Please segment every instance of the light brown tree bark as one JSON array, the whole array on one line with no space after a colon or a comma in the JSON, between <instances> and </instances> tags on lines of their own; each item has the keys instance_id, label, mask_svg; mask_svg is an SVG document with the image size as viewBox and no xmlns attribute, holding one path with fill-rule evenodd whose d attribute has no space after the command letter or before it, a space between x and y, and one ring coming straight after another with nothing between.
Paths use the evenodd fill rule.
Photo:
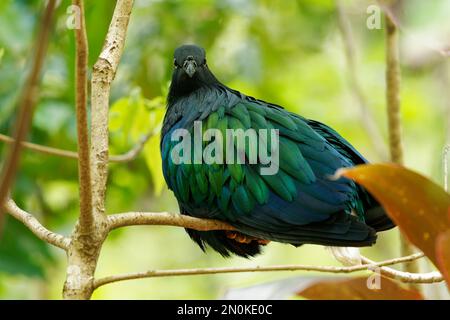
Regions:
<instances>
[{"instance_id":1,"label":"light brown tree bark","mask_svg":"<svg viewBox=\"0 0 450 320\"><path fill-rule=\"evenodd\" d=\"M402 137L401 114L400 85L400 81L401 75L399 57L399 41L398 30L393 18L390 14L391 10L386 10L385 20L386 38L386 97L388 121L389 141L391 161L403 165L404 163ZM415 249L404 236L400 234L400 249L401 255L410 255L416 252ZM405 271L412 273L419 273L419 264L415 261L405 265Z\"/></svg>"},{"instance_id":2,"label":"light brown tree bark","mask_svg":"<svg viewBox=\"0 0 450 320\"><path fill-rule=\"evenodd\" d=\"M102 245L108 233L108 227L105 212L106 189L108 170L108 158L109 142L108 137L109 101L111 85L115 75L123 50L129 20L134 0L118 0L113 15L103 48L98 59L93 68L91 100L91 154L90 163L92 190L92 212L81 212L79 220L71 238L71 244L68 250L68 260L67 275L63 291L64 299L90 299L94 288L93 283L97 262ZM81 191L86 186L80 186ZM84 17L84 11L80 14ZM84 28L84 22L80 25Z\"/></svg>"}]
</instances>

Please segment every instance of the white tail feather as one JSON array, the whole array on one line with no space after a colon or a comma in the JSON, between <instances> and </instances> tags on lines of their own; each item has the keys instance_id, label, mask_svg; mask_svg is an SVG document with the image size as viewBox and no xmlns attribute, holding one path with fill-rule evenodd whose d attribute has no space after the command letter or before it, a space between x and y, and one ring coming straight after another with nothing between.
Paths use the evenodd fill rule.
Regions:
<instances>
[{"instance_id":1,"label":"white tail feather","mask_svg":"<svg viewBox=\"0 0 450 320\"><path fill-rule=\"evenodd\" d=\"M325 248L331 252L331 253L335 258L335 259L345 266L350 266L361 265L361 257L360 253L359 248L353 247L339 247L329 246Z\"/></svg>"}]
</instances>

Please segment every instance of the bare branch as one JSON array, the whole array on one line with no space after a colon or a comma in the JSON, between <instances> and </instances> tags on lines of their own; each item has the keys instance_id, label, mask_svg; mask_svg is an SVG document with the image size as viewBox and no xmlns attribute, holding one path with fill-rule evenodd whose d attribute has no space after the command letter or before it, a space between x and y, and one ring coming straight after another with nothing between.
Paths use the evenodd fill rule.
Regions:
<instances>
[{"instance_id":1,"label":"bare branch","mask_svg":"<svg viewBox=\"0 0 450 320\"><path fill-rule=\"evenodd\" d=\"M389 138L390 146L391 159L393 163L403 164L403 152L401 128L400 97L400 70L399 57L398 36L398 32L392 20L386 14L386 96L388 119Z\"/></svg>"},{"instance_id":2,"label":"bare branch","mask_svg":"<svg viewBox=\"0 0 450 320\"><path fill-rule=\"evenodd\" d=\"M166 270L153 270L144 272L132 273L101 278L94 281L94 289L110 283L121 281L148 278L174 276L199 275L248 272L262 272L285 271L307 271L331 273L350 273L367 270L375 270L373 268L412 261L423 257L423 254L418 253L410 256L392 259L376 263L372 261L370 264L346 267L324 266L292 265L279 265L260 267L262 266L250 267L235 267L213 268L184 269ZM440 280L436 278L434 282L442 281L442 277Z\"/></svg>"},{"instance_id":3,"label":"bare branch","mask_svg":"<svg viewBox=\"0 0 450 320\"><path fill-rule=\"evenodd\" d=\"M155 136L156 135L158 130L152 130L148 132L148 133L141 137L141 138L135 145L135 146L126 153L121 155L114 155L109 158L109 162L115 162L119 163L128 162L133 160L137 158L137 157L143 149L145 145L151 137Z\"/></svg>"},{"instance_id":4,"label":"bare branch","mask_svg":"<svg viewBox=\"0 0 450 320\"><path fill-rule=\"evenodd\" d=\"M14 201L10 199L5 203L4 208L9 214L22 223L40 239L46 242L62 249L67 250L70 244L70 239L49 230L42 226L38 220L34 216L18 207Z\"/></svg>"},{"instance_id":5,"label":"bare branch","mask_svg":"<svg viewBox=\"0 0 450 320\"><path fill-rule=\"evenodd\" d=\"M401 119L400 107L401 109L400 98L400 74L399 51L398 31L396 26L390 15L385 14L386 28L386 87L386 97L388 121L389 138L391 161L401 165L404 163L403 156ZM403 235L400 235L401 248L400 249L401 255L409 255L415 252L414 248ZM416 263L412 263L405 266L405 270L411 273L419 273L419 265Z\"/></svg>"},{"instance_id":6,"label":"bare branch","mask_svg":"<svg viewBox=\"0 0 450 320\"><path fill-rule=\"evenodd\" d=\"M156 134L156 130L152 130L143 136L130 150L123 154L109 156L109 163L122 163L132 161L137 158L140 153L144 147L148 140ZM78 153L73 151L61 149L23 141L22 143L22 147L45 154L57 156L64 157L72 159L78 159ZM14 139L4 134L0 134L0 141L10 144L14 143Z\"/></svg>"},{"instance_id":7,"label":"bare branch","mask_svg":"<svg viewBox=\"0 0 450 320\"><path fill-rule=\"evenodd\" d=\"M340 0L336 0L336 8L338 16L338 25L343 41L345 50L345 54L348 70L349 83L351 91L354 95L360 110L360 117L362 124L365 129L376 152L381 159L387 159L387 151L386 146L384 143L384 139L374 119L373 115L368 105L367 100L364 94L357 75L358 73L356 67L355 46L350 25L347 17L346 16Z\"/></svg>"},{"instance_id":8,"label":"bare branch","mask_svg":"<svg viewBox=\"0 0 450 320\"><path fill-rule=\"evenodd\" d=\"M78 158L79 194L80 196L80 214L79 223L82 233L86 232L93 227L92 202L92 192L91 181L90 160L87 115L87 75L88 53L88 42L86 32L84 9L84 0L74 0L73 4L79 7L81 13L79 19L79 28L75 29L76 54L75 63L76 70L75 81L76 108L77 122Z\"/></svg>"},{"instance_id":9,"label":"bare branch","mask_svg":"<svg viewBox=\"0 0 450 320\"><path fill-rule=\"evenodd\" d=\"M110 215L107 217L108 221L109 231L121 227L139 225L165 225L182 227L200 231L223 230L235 230L234 227L222 221L211 219L202 219L180 214L164 212L155 213L151 212L128 212L130 213L125 213Z\"/></svg>"},{"instance_id":10,"label":"bare branch","mask_svg":"<svg viewBox=\"0 0 450 320\"><path fill-rule=\"evenodd\" d=\"M35 151L45 154L53 155L58 156L70 158L74 159L78 159L78 155L77 152L66 150L50 147L37 144L23 141L21 143L22 147ZM0 141L10 144L14 143L16 140L6 135L2 134L0 134Z\"/></svg>"},{"instance_id":11,"label":"bare branch","mask_svg":"<svg viewBox=\"0 0 450 320\"><path fill-rule=\"evenodd\" d=\"M117 0L112 19L108 30L103 48L98 59L93 68L91 91L91 145L90 164L92 183L92 224L81 225L83 221L80 215L80 220L72 235L71 244L68 251L68 266L63 292L64 299L89 299L94 289L93 284L94 275L102 244L108 233L108 227L105 212L105 203L108 168L108 162L109 144L108 137L109 99L112 81L114 78L123 49L129 20L134 0Z\"/></svg>"},{"instance_id":12,"label":"bare branch","mask_svg":"<svg viewBox=\"0 0 450 320\"><path fill-rule=\"evenodd\" d=\"M92 83L92 95L91 99L92 107L92 131L91 135L92 147L91 159L93 191L93 206L95 216L104 216L105 212L104 204L105 200L107 177L108 164L109 142L108 137L109 99L112 80L113 80L122 54L129 20L133 4L133 0L123 0L117 2L111 22L108 31L103 48L98 59L93 68Z\"/></svg>"},{"instance_id":13,"label":"bare branch","mask_svg":"<svg viewBox=\"0 0 450 320\"><path fill-rule=\"evenodd\" d=\"M2 204L6 201L10 189L13 183L19 163L22 146L19 142L25 139L31 122L35 105L38 98L38 84L47 48L52 20L56 3L56 0L50 0L48 4L42 19L40 31L36 43L36 51L33 60L31 70L27 78L19 103L17 120L15 125L14 136L17 143L13 143L4 164L3 169L0 175L0 226L2 225L3 219L3 208Z\"/></svg>"},{"instance_id":14,"label":"bare branch","mask_svg":"<svg viewBox=\"0 0 450 320\"><path fill-rule=\"evenodd\" d=\"M450 150L450 144L448 144L443 148L442 157L443 175L443 179L444 189L447 193L448 191L448 157Z\"/></svg>"},{"instance_id":15,"label":"bare branch","mask_svg":"<svg viewBox=\"0 0 450 320\"><path fill-rule=\"evenodd\" d=\"M222 273L253 272L276 271L312 271L336 273L347 273L365 270L375 270L372 268L383 266L414 261L425 256L423 253L416 253L405 257L397 258L376 263L364 257L361 260L367 264L362 266L341 267L292 265L284 265L264 267L228 268L178 269L180 270L157 270L107 277L94 281L94 287L96 288L105 284L119 281L153 277L192 275L200 275ZM222 230L234 230L234 228L228 224L221 221L210 219L201 219L179 214L163 212L159 213L143 212L131 212L108 216L109 231L120 227L138 225L167 225L188 228L201 231ZM408 283L430 283L443 281L442 276L438 272L424 273L425 274L403 272L388 268L380 270L387 277L399 280Z\"/></svg>"},{"instance_id":16,"label":"bare branch","mask_svg":"<svg viewBox=\"0 0 450 320\"><path fill-rule=\"evenodd\" d=\"M433 283L445 281L443 277L439 272L419 273L404 272L387 267L380 267L380 273L389 278L394 279L401 281L405 283L413 283L417 284L424 283ZM375 262L365 257L362 257L362 262L372 265ZM419 252L414 255L420 254Z\"/></svg>"}]
</instances>

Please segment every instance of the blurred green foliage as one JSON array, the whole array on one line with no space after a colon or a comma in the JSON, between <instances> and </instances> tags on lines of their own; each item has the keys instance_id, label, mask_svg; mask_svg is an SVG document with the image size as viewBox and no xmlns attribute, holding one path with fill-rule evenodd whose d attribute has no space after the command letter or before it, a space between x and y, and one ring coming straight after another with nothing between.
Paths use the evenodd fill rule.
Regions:
<instances>
[{"instance_id":1,"label":"blurred green foliage","mask_svg":"<svg viewBox=\"0 0 450 320\"><path fill-rule=\"evenodd\" d=\"M198 43L207 49L209 67L226 84L247 94L282 105L290 110L331 125L372 161L379 161L359 117L358 105L348 85L348 73L341 36L337 27L335 2L331 0L290 0L284 1L248 0L136 0L131 20L124 54L112 88L110 121L111 127L111 154L122 154L131 149L143 135L160 125L172 68L172 51L182 43ZM401 19L404 29L401 34L403 72L402 101L407 165L441 180L441 150L446 141L449 97L448 62L431 48L448 39L450 4L445 0L432 1L409 0L403 2ZM178 227L134 227L114 231L103 248L97 274L101 276L149 269L292 263L319 264L335 264L326 252L314 246L292 247L279 244L269 244L265 254L251 261L238 258L226 260L214 253L203 254ZM32 142L76 151L76 127L74 109L74 34L67 27L69 0L62 0L58 8L40 91L40 97L29 138ZM48 227L66 235L70 233L78 211L77 161L37 153L25 150L13 195L18 204L34 214ZM8 218L0 244L0 298L59 298L65 271L65 257L63 253L42 243L12 218ZM15 106L29 65L38 23L44 0L2 0L0 4L0 133L10 133L15 116ZM160 169L159 136L155 135L146 145L141 155L133 162L111 164L107 197L108 213L136 210L149 211L178 211L175 200L165 186ZM287 273L255 274L224 275L151 279L119 283L103 287L94 293L94 298L217 298L229 287L247 285L269 279L284 277ZM374 118L386 138L384 91L384 30L366 29L367 7L372 1L343 1L354 34L357 74ZM89 68L93 65L101 49L114 6L114 0L86 1L86 20L89 42ZM396 230L380 235L378 246L364 250L375 260L398 255ZM4 155L4 145L0 143L0 152Z\"/></svg>"}]
</instances>

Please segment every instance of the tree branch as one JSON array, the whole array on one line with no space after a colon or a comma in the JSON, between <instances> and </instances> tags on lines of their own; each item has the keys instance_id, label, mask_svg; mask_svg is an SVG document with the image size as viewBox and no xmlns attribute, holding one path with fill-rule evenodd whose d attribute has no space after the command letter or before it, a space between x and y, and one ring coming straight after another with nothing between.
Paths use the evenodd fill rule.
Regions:
<instances>
[{"instance_id":1,"label":"tree branch","mask_svg":"<svg viewBox=\"0 0 450 320\"><path fill-rule=\"evenodd\" d=\"M36 43L36 50L32 64L31 70L27 78L19 103L17 120L15 125L14 134L16 143L13 143L5 161L0 177L0 228L3 221L3 208L2 204L6 201L10 189L13 183L19 163L22 146L19 142L23 140L27 135L32 118L35 104L38 98L38 88L41 71L47 49L47 47L53 15L56 4L56 0L50 0L45 11L41 24L40 31Z\"/></svg>"},{"instance_id":2,"label":"tree branch","mask_svg":"<svg viewBox=\"0 0 450 320\"><path fill-rule=\"evenodd\" d=\"M156 134L156 130L152 130L143 136L130 150L123 154L109 156L109 163L122 163L132 161L137 158L137 157L143 149L148 140ZM57 156L64 157L72 159L78 159L78 153L73 151L50 147L24 141L20 142L24 148L28 149L45 154ZM10 144L14 143L14 139L4 134L0 134L0 141Z\"/></svg>"},{"instance_id":3,"label":"tree branch","mask_svg":"<svg viewBox=\"0 0 450 320\"><path fill-rule=\"evenodd\" d=\"M381 274L389 278L399 280L405 283L413 283L417 284L424 283L433 283L445 281L443 277L439 272L419 273L404 272L390 268L381 266L380 269ZM365 257L361 257L363 262L370 265L375 262ZM416 253L415 256L422 253ZM412 260L411 260L411 262L417 262Z\"/></svg>"},{"instance_id":4,"label":"tree branch","mask_svg":"<svg viewBox=\"0 0 450 320\"><path fill-rule=\"evenodd\" d=\"M391 159L393 163L403 164L403 152L401 128L400 97L400 70L399 59L398 36L398 32L394 24L388 15L386 15L386 86L386 96L388 119L389 138Z\"/></svg>"},{"instance_id":5,"label":"tree branch","mask_svg":"<svg viewBox=\"0 0 450 320\"><path fill-rule=\"evenodd\" d=\"M12 216L16 219L21 222L32 232L40 239L46 242L62 249L67 250L70 244L70 239L49 230L44 227L40 223L34 216L18 207L14 201L10 199L6 202L4 206L4 210L8 212Z\"/></svg>"},{"instance_id":6,"label":"tree branch","mask_svg":"<svg viewBox=\"0 0 450 320\"><path fill-rule=\"evenodd\" d=\"M143 225L165 225L182 227L201 231L224 230L235 230L234 227L222 221L211 219L202 219L180 214L176 214L165 212L156 213L150 212L129 212L119 214L109 215L107 218L109 229L110 230L126 226Z\"/></svg>"},{"instance_id":7,"label":"tree branch","mask_svg":"<svg viewBox=\"0 0 450 320\"><path fill-rule=\"evenodd\" d=\"M107 181L109 140L108 139L109 99L112 81L114 78L123 50L129 20L133 4L133 0L118 0L102 51L93 69L92 84L92 95L91 99L92 103L92 131L91 135L92 145L91 164L92 170L94 216L104 216L105 212L105 203L106 185Z\"/></svg>"},{"instance_id":8,"label":"tree branch","mask_svg":"<svg viewBox=\"0 0 450 320\"><path fill-rule=\"evenodd\" d=\"M346 61L347 62L348 70L349 83L351 91L354 95L360 110L360 117L362 124L365 129L376 152L381 159L387 159L387 154L386 145L383 143L384 139L375 121L372 113L369 107L358 78L357 76L355 51L356 52L351 28L347 17L346 16L340 0L335 0L338 19L338 25L342 38L344 44Z\"/></svg>"},{"instance_id":9,"label":"tree branch","mask_svg":"<svg viewBox=\"0 0 450 320\"><path fill-rule=\"evenodd\" d=\"M192 275L200 275L222 273L253 272L276 271L312 271L336 273L347 273L365 270L375 270L372 268L407 262L411 262L423 257L424 253L416 253L404 257L392 259L377 263L362 256L362 261L367 264L361 266L341 267L293 265L284 265L264 267L222 268L187 269L171 270L154 270L143 272L107 277L94 281L94 287L96 288L105 284L119 281L153 277ZM179 214L163 212L159 213L145 212L130 212L128 213L116 214L108 216L109 231L121 227L139 225L167 225L188 228L200 231L223 230L236 230L232 226L222 221L210 219L201 219ZM421 273L415 273L403 272L388 268L381 268L381 273L387 277L399 280L406 283L430 283L444 281L439 272Z\"/></svg>"},{"instance_id":10,"label":"tree branch","mask_svg":"<svg viewBox=\"0 0 450 320\"><path fill-rule=\"evenodd\" d=\"M92 187L92 206L91 218L93 222L89 225L80 215L80 220L72 234L71 243L68 250L68 266L63 292L64 299L88 299L92 296L94 274L102 245L108 233L108 226L105 214L105 204L108 169L108 160L109 144L108 137L109 99L111 87L123 49L129 20L134 0L117 0L112 19L108 30L103 48L98 59L93 68L91 91L91 146L90 163Z\"/></svg>"},{"instance_id":11,"label":"tree branch","mask_svg":"<svg viewBox=\"0 0 450 320\"><path fill-rule=\"evenodd\" d=\"M448 158L450 151L450 144L446 144L443 149L442 156L443 177L443 183L444 189L447 193L448 191Z\"/></svg>"},{"instance_id":12,"label":"tree branch","mask_svg":"<svg viewBox=\"0 0 450 320\"><path fill-rule=\"evenodd\" d=\"M151 130L146 134L142 136L140 140L136 143L134 147L127 152L121 155L114 155L109 158L109 162L113 162L120 163L131 161L137 158L137 157L143 149L148 140L156 134L157 134L157 130Z\"/></svg>"},{"instance_id":13,"label":"tree branch","mask_svg":"<svg viewBox=\"0 0 450 320\"><path fill-rule=\"evenodd\" d=\"M110 276L94 280L94 289L110 283L121 281L148 278L174 276L199 275L231 273L254 272L290 271L308 271L332 273L350 273L367 270L373 270L378 267L412 261L423 257L423 254L418 253L410 256L392 259L376 263L372 261L370 264L346 267L324 266L292 265L283 265L247 267L235 267L213 268L184 269L166 270L153 270L144 272L132 273L120 275ZM440 279L436 278L433 278L434 282L442 281L442 276Z\"/></svg>"},{"instance_id":14,"label":"tree branch","mask_svg":"<svg viewBox=\"0 0 450 320\"><path fill-rule=\"evenodd\" d=\"M76 55L75 61L76 79L75 83L76 107L77 129L78 153L78 167L79 185L80 207L80 213L79 224L81 229L80 232L84 233L93 227L91 179L88 128L87 117L87 75L88 53L88 42L86 32L84 9L84 0L74 0L73 4L79 7L81 13L79 18L80 27L75 29Z\"/></svg>"},{"instance_id":15,"label":"tree branch","mask_svg":"<svg viewBox=\"0 0 450 320\"><path fill-rule=\"evenodd\" d=\"M46 146L24 141L21 142L22 147L45 154L53 155L57 156L70 158L74 159L78 159L78 153L73 151L65 150ZM8 144L12 144L16 141L15 139L3 134L0 134L0 141L2 141Z\"/></svg>"},{"instance_id":16,"label":"tree branch","mask_svg":"<svg viewBox=\"0 0 450 320\"><path fill-rule=\"evenodd\" d=\"M398 31L394 22L389 14L385 14L386 34L386 97L388 121L390 153L392 162L403 165L404 162L403 155L401 118L400 105L400 74L399 51ZM409 255L415 252L414 247L400 233L401 255ZM405 270L411 273L419 273L419 267L417 263L412 263L405 266Z\"/></svg>"}]
</instances>

